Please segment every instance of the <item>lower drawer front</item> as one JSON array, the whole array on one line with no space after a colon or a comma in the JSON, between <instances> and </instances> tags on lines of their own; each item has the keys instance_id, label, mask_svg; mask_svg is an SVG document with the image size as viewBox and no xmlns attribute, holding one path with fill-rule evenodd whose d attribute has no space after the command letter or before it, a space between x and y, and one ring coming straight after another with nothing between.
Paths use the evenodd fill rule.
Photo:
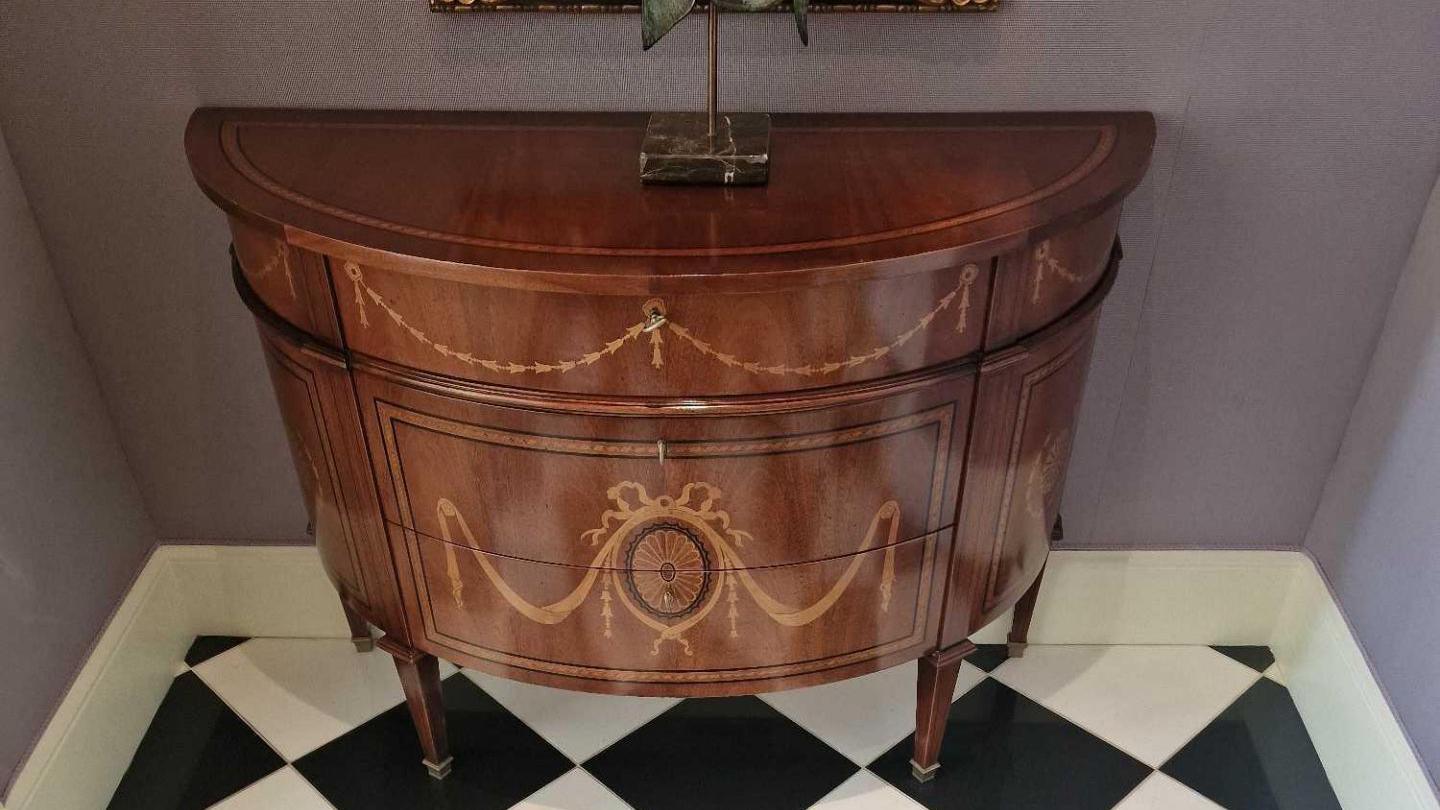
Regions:
<instances>
[{"instance_id":1,"label":"lower drawer front","mask_svg":"<svg viewBox=\"0 0 1440 810\"><path fill-rule=\"evenodd\" d=\"M752 569L697 567L698 556L678 538L655 538L658 550L668 548L673 566L657 570L573 567L502 557L424 537L394 526L391 533L404 545L412 570L413 607L426 640L443 654L560 676L644 684L727 682L789 677L867 661L922 644L932 634L938 611L934 598L938 564L948 557L949 531L826 561ZM701 539L712 560L724 554L712 539Z\"/></svg>"},{"instance_id":2,"label":"lower drawer front","mask_svg":"<svg viewBox=\"0 0 1440 810\"><path fill-rule=\"evenodd\" d=\"M972 378L960 375L921 393L881 398L867 403L784 414L698 418L604 417L541 413L460 401L361 376L362 390L377 421L371 456L388 471L392 487L383 487L389 520L421 534L502 556L573 566L594 566L604 540L666 519L694 531L715 531L734 537L722 566L753 567L822 560L935 533L953 522L965 414ZM607 563L615 567L648 567L645 557Z\"/></svg>"}]
</instances>

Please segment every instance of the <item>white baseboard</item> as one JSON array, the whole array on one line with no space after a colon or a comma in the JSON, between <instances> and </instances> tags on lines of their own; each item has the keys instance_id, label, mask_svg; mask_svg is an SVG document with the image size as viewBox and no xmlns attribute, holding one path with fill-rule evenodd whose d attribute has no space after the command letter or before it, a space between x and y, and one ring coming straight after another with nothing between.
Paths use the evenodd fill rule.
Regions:
<instances>
[{"instance_id":1,"label":"white baseboard","mask_svg":"<svg viewBox=\"0 0 1440 810\"><path fill-rule=\"evenodd\" d=\"M1297 551L1164 550L1160 551L1063 550L1051 553L1032 623L1030 642L1040 644L1173 644L1268 645L1279 619L1292 578L1307 558ZM1003 643L1011 620L1007 614L972 637L979 643Z\"/></svg>"},{"instance_id":2,"label":"white baseboard","mask_svg":"<svg viewBox=\"0 0 1440 810\"><path fill-rule=\"evenodd\" d=\"M1250 551L1064 551L1052 555L1032 627L1031 642L1054 644L1270 644L1341 801L1348 810L1440 810L1424 772L1312 561L1300 552ZM3 810L93 810L104 806L124 771L192 638L199 634L348 638L348 629L315 550L307 547L173 546L158 547L109 625L24 767ZM982 643L1002 642L1009 623L1008 615L974 636Z\"/></svg>"},{"instance_id":3,"label":"white baseboard","mask_svg":"<svg viewBox=\"0 0 1440 810\"><path fill-rule=\"evenodd\" d=\"M350 634L336 592L323 569L316 549L308 546L239 546L169 545L158 550L174 575L180 599L185 605L195 634L247 636L349 638Z\"/></svg>"},{"instance_id":4,"label":"white baseboard","mask_svg":"<svg viewBox=\"0 0 1440 810\"><path fill-rule=\"evenodd\" d=\"M313 548L269 546L242 547L158 545L107 625L19 773L1 810L94 810L105 807L166 692L194 636L202 634L258 636L350 637L339 603Z\"/></svg>"},{"instance_id":5,"label":"white baseboard","mask_svg":"<svg viewBox=\"0 0 1440 810\"><path fill-rule=\"evenodd\" d=\"M1435 789L1397 719L1321 573L1310 559L1305 557L1288 593L1271 645L1288 686L1342 805L1349 810L1440 810Z\"/></svg>"},{"instance_id":6,"label":"white baseboard","mask_svg":"<svg viewBox=\"0 0 1440 810\"><path fill-rule=\"evenodd\" d=\"M104 807L174 676L175 661L182 658L190 639L183 609L177 600L170 573L156 551L149 560L111 618L15 780L6 805L15 810L92 810Z\"/></svg>"}]
</instances>

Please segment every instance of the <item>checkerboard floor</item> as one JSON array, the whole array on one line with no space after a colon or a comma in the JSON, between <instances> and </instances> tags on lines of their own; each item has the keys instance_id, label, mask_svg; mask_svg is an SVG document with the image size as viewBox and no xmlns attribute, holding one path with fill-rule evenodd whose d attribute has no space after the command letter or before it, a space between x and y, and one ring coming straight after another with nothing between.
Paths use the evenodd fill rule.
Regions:
<instances>
[{"instance_id":1,"label":"checkerboard floor","mask_svg":"<svg viewBox=\"0 0 1440 810\"><path fill-rule=\"evenodd\" d=\"M523 685L452 667L442 670L455 768L448 780L427 777L391 662L382 652L357 654L347 640L197 638L109 806L114 810L218 807L227 810L495 808L596 810L686 808L822 808L826 810L907 810L948 808L1106 810L1325 810L1339 806L1268 648L1260 647L1126 646L1032 646L1022 659L1006 660L1004 647L983 647L964 664L954 696L938 777L922 786L909 777L915 667L913 663L849 681L757 697L680 700L596 696Z\"/></svg>"}]
</instances>

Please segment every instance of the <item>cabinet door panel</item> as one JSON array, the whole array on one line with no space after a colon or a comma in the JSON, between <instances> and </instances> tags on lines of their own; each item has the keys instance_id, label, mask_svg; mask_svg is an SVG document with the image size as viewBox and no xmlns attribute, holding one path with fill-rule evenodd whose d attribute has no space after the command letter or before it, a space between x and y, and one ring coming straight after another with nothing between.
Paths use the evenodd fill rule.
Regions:
<instances>
[{"instance_id":1,"label":"cabinet door panel","mask_svg":"<svg viewBox=\"0 0 1440 810\"><path fill-rule=\"evenodd\" d=\"M371 472L363 450L363 438L348 370L338 356L297 343L257 320L270 375L283 420L310 521L310 527L326 571L345 600L391 636L407 636Z\"/></svg>"},{"instance_id":2,"label":"cabinet door panel","mask_svg":"<svg viewBox=\"0 0 1440 810\"><path fill-rule=\"evenodd\" d=\"M981 367L961 514L959 521L942 644L955 644L1008 609L1038 576L1049 554L1051 528L1055 522L1072 443L1072 434L1092 348L1097 312L1091 312L1035 347L1022 347Z\"/></svg>"}]
</instances>

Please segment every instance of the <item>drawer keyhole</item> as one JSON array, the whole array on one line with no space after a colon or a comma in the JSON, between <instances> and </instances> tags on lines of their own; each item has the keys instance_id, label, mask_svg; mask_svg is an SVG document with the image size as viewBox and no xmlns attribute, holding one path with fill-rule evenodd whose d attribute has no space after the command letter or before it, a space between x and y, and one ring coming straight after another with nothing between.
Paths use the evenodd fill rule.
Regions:
<instances>
[{"instance_id":1,"label":"drawer keyhole","mask_svg":"<svg viewBox=\"0 0 1440 810\"><path fill-rule=\"evenodd\" d=\"M657 298L653 298L646 301L641 307L646 317L642 332L651 333L665 325L667 321L666 307L663 301Z\"/></svg>"},{"instance_id":2,"label":"drawer keyhole","mask_svg":"<svg viewBox=\"0 0 1440 810\"><path fill-rule=\"evenodd\" d=\"M658 462L662 465L665 464L667 448L665 441L662 439L656 441Z\"/></svg>"}]
</instances>

